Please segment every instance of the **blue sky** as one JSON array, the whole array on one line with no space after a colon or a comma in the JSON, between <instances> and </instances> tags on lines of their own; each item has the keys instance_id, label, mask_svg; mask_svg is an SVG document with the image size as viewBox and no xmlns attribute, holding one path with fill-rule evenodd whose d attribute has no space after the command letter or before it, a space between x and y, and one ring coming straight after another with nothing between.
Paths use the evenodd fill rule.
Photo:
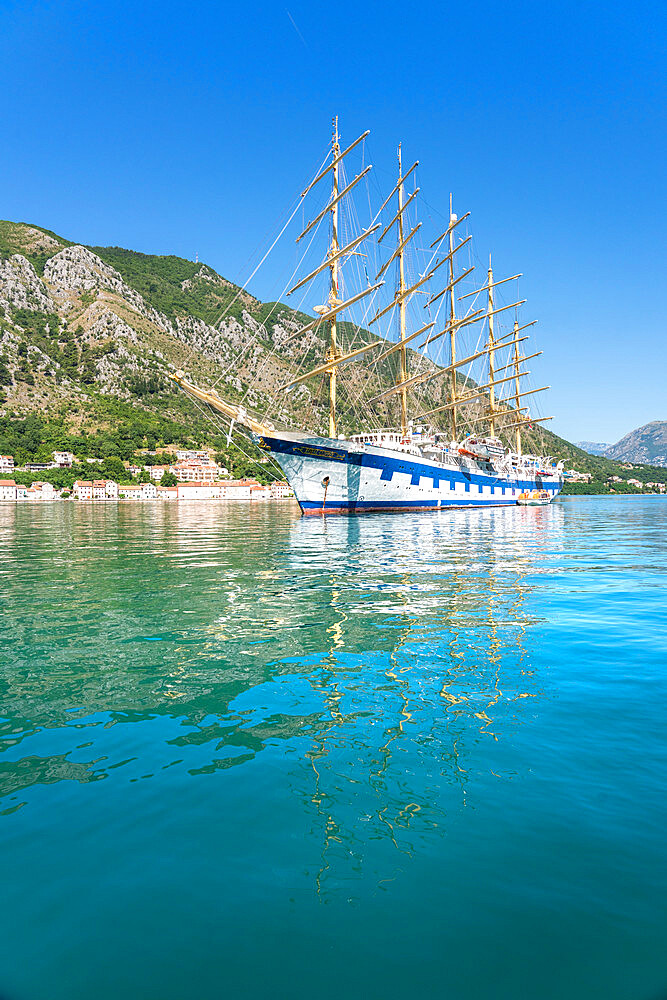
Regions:
<instances>
[{"instance_id":1,"label":"blue sky","mask_svg":"<svg viewBox=\"0 0 667 1000\"><path fill-rule=\"evenodd\" d=\"M245 280L248 262L318 161L329 137L331 114L338 112L344 141L370 127L372 152L391 169L399 138L409 159L420 159L420 186L429 203L445 210L450 189L460 211L470 210L478 255L493 251L496 273L524 272L522 284L544 356L532 370L554 387L542 409L555 416L549 427L567 438L612 441L651 419L667 419L666 235L666 20L664 3L480 3L467 5L341 2L330 6L303 2L235 4L23 0L0 4L1 109L0 217L40 224L73 240L204 259L231 280ZM272 258L249 287L259 298L272 298L285 267Z\"/></svg>"}]
</instances>

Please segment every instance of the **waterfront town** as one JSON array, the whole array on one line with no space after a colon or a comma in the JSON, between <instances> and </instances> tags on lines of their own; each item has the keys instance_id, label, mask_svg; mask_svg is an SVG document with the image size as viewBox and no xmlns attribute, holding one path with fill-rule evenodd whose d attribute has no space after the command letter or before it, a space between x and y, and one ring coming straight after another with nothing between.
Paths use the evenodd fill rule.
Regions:
<instances>
[{"instance_id":1,"label":"waterfront town","mask_svg":"<svg viewBox=\"0 0 667 1000\"><path fill-rule=\"evenodd\" d=\"M92 473L96 465L103 465L103 459L86 458L83 463L92 467L90 477L75 479L71 486L59 487L50 482L32 478L28 485L11 478L13 473L36 474L82 467L70 451L54 451L50 462L29 462L22 466L16 466L13 456L0 454L0 502L47 501L71 499L81 501L222 500L286 500L295 497L287 481L279 480L264 485L254 478L233 479L227 468L218 464L207 450L177 450L170 463L141 465L127 461L122 463L125 478L135 479L130 483L121 483L109 478L94 477ZM665 493L666 483L630 479L624 480L614 475L606 479L607 492ZM587 485L591 483L591 474L569 469L564 474L566 483Z\"/></svg>"},{"instance_id":2,"label":"waterfront town","mask_svg":"<svg viewBox=\"0 0 667 1000\"><path fill-rule=\"evenodd\" d=\"M72 499L80 501L221 500L285 500L293 498L293 493L286 480L262 484L253 478L233 479L226 468L217 464L207 451L179 450L171 464L139 466L128 462L123 464L129 477L144 478L144 482L124 484L105 478L76 479L71 488L58 488L48 481L34 480L27 486L11 478L0 478L0 502L45 501ZM28 463L22 468L15 466L13 456L0 455L0 476L9 476L16 472L37 473L55 469L71 469L76 460L72 453L55 451L51 462ZM97 460L86 459L87 463L94 466Z\"/></svg>"}]
</instances>

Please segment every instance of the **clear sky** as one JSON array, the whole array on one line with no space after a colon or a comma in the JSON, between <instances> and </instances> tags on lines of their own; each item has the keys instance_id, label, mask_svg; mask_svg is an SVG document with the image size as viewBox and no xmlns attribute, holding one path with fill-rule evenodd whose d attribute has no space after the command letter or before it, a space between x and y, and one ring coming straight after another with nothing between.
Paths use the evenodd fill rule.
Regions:
<instances>
[{"instance_id":1,"label":"clear sky","mask_svg":"<svg viewBox=\"0 0 667 1000\"><path fill-rule=\"evenodd\" d=\"M613 441L651 419L667 419L667 321L666 18L664 2L516 2L463 4L384 2L195 3L100 0L0 1L0 64L3 70L0 109L0 218L36 223L82 243L114 245L205 260L231 280L245 280L250 259L324 153L332 114L339 113L344 143L370 127L372 148L390 165L399 139L409 160L420 159L420 186L428 201L446 213L450 189L460 212L470 209L478 255L493 250L496 273L524 272L522 284L545 356L532 370L554 387L542 408L557 418L547 426L571 440ZM273 298L281 262L272 260L249 287L259 298Z\"/></svg>"}]
</instances>

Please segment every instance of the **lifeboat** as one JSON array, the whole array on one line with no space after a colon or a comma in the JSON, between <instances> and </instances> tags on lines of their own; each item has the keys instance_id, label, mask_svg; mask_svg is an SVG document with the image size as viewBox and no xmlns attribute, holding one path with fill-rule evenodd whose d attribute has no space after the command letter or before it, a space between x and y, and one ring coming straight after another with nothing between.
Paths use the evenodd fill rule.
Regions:
<instances>
[{"instance_id":1,"label":"lifeboat","mask_svg":"<svg viewBox=\"0 0 667 1000\"><path fill-rule=\"evenodd\" d=\"M525 491L518 496L516 504L524 506L541 506L550 504L552 498L547 490L535 490L533 491Z\"/></svg>"},{"instance_id":2,"label":"lifeboat","mask_svg":"<svg viewBox=\"0 0 667 1000\"><path fill-rule=\"evenodd\" d=\"M502 458L504 454L504 449L501 441L496 438L485 438L467 437L458 448L458 454L467 456L484 461L489 461Z\"/></svg>"}]
</instances>

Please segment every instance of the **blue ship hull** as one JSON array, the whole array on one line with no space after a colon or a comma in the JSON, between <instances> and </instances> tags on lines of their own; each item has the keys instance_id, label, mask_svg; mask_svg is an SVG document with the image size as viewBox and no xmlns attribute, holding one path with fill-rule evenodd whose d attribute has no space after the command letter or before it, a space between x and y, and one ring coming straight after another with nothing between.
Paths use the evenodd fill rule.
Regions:
<instances>
[{"instance_id":1,"label":"blue ship hull","mask_svg":"<svg viewBox=\"0 0 667 1000\"><path fill-rule=\"evenodd\" d=\"M553 498L562 489L562 477L555 469L547 470L527 465L502 468L491 462L456 456L446 456L439 460L373 445L286 433L273 436L263 435L256 438L260 447L271 454L280 465L304 514L342 513L355 514L376 511L422 511L468 507L512 506L522 492L543 489Z\"/></svg>"}]
</instances>

